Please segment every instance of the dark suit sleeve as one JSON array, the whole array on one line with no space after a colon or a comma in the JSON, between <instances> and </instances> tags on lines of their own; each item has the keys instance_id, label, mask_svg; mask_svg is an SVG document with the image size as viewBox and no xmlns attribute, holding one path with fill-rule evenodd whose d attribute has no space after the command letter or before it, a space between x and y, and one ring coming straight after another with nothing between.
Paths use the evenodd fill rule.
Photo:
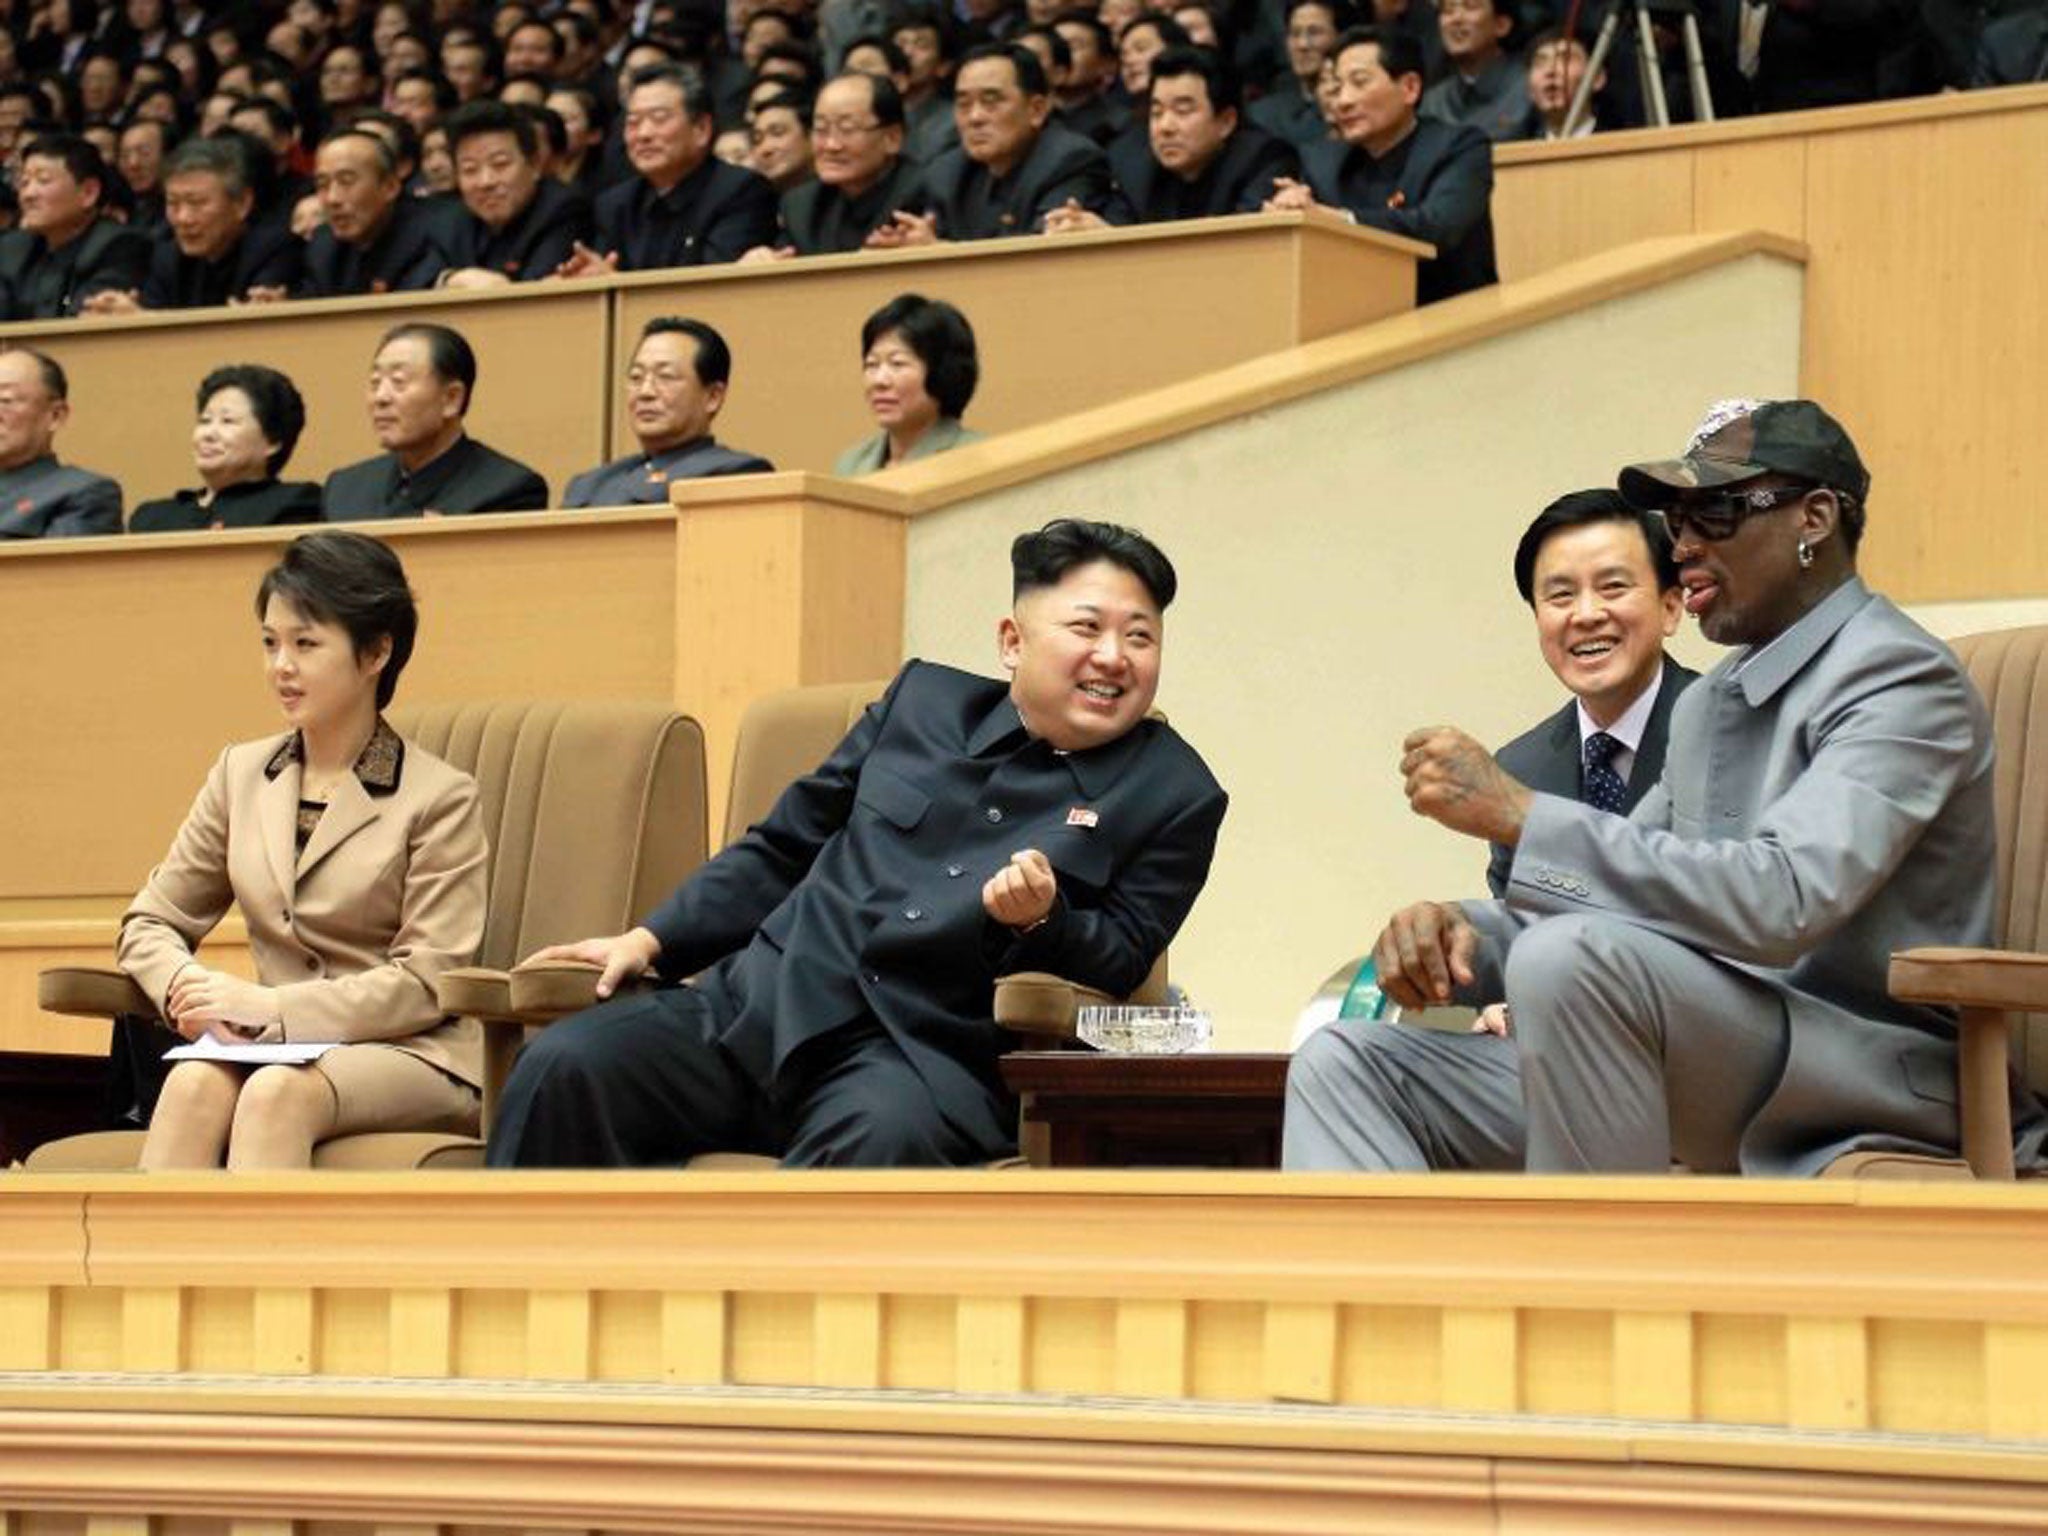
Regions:
<instances>
[{"instance_id":1,"label":"dark suit sleeve","mask_svg":"<svg viewBox=\"0 0 2048 1536\"><path fill-rule=\"evenodd\" d=\"M248 270L233 298L244 299L251 288L280 288L289 293L297 288L304 261L306 243L287 230L255 226L246 238L265 241L264 246Z\"/></svg>"},{"instance_id":2,"label":"dark suit sleeve","mask_svg":"<svg viewBox=\"0 0 2048 1536\"><path fill-rule=\"evenodd\" d=\"M526 253L517 276L518 281L535 281L550 277L563 262L569 259L577 242L586 239L592 231L592 214L590 204L582 196L572 193L560 199L553 216L544 228L538 232Z\"/></svg>"},{"instance_id":3,"label":"dark suit sleeve","mask_svg":"<svg viewBox=\"0 0 2048 1536\"><path fill-rule=\"evenodd\" d=\"M509 511L546 509L549 505L547 483L538 473L524 466L516 466L522 471L506 495L498 500L494 510L505 510Z\"/></svg>"},{"instance_id":4,"label":"dark suit sleeve","mask_svg":"<svg viewBox=\"0 0 2048 1536\"><path fill-rule=\"evenodd\" d=\"M70 537L118 534L122 532L122 495L120 485L104 476L92 476L89 481L66 495L64 510L50 517L46 537Z\"/></svg>"},{"instance_id":5,"label":"dark suit sleeve","mask_svg":"<svg viewBox=\"0 0 2048 1536\"><path fill-rule=\"evenodd\" d=\"M1227 799L1221 790L1206 784L1120 868L1098 907L1080 907L1058 896L1046 923L995 948L991 969L996 976L1020 971L1048 971L1120 997L1135 990L1184 921L1206 881ZM988 926L993 935L1009 934L991 920Z\"/></svg>"},{"instance_id":6,"label":"dark suit sleeve","mask_svg":"<svg viewBox=\"0 0 2048 1536\"><path fill-rule=\"evenodd\" d=\"M175 307L175 274L178 251L167 230L155 243L150 262L139 291L139 301L145 309L159 310Z\"/></svg>"},{"instance_id":7,"label":"dark suit sleeve","mask_svg":"<svg viewBox=\"0 0 2048 1536\"><path fill-rule=\"evenodd\" d=\"M1265 146L1230 211L1236 213L1259 212L1276 190L1276 179L1282 177L1297 178L1300 173L1299 157L1291 145L1275 138Z\"/></svg>"},{"instance_id":8,"label":"dark suit sleeve","mask_svg":"<svg viewBox=\"0 0 2048 1536\"><path fill-rule=\"evenodd\" d=\"M75 275L71 296L72 312L77 312L87 298L102 292L139 292L149 273L153 241L139 230L117 228L89 267Z\"/></svg>"},{"instance_id":9,"label":"dark suit sleeve","mask_svg":"<svg viewBox=\"0 0 2048 1536\"><path fill-rule=\"evenodd\" d=\"M682 979L745 945L759 927L804 878L830 839L844 827L852 813L860 773L902 686L906 668L817 769L787 787L764 819L697 870L642 923L662 942L657 970L668 979Z\"/></svg>"},{"instance_id":10,"label":"dark suit sleeve","mask_svg":"<svg viewBox=\"0 0 2048 1536\"><path fill-rule=\"evenodd\" d=\"M705 263L733 262L748 249L772 243L776 234L779 199L771 183L749 171L743 184L716 210L706 224L698 241Z\"/></svg>"},{"instance_id":11,"label":"dark suit sleeve","mask_svg":"<svg viewBox=\"0 0 2048 1536\"><path fill-rule=\"evenodd\" d=\"M1458 244L1488 213L1493 180L1492 147L1485 135L1472 127L1460 127L1418 197L1404 207L1353 210L1359 224L1431 243L1442 252Z\"/></svg>"},{"instance_id":12,"label":"dark suit sleeve","mask_svg":"<svg viewBox=\"0 0 2048 1536\"><path fill-rule=\"evenodd\" d=\"M1086 143L1054 169L1035 197L1030 210L1030 228L1032 232L1043 232L1045 214L1071 200L1113 223L1129 222L1132 216L1127 204L1116 194L1107 158L1090 143Z\"/></svg>"},{"instance_id":13,"label":"dark suit sleeve","mask_svg":"<svg viewBox=\"0 0 2048 1536\"><path fill-rule=\"evenodd\" d=\"M433 238L423 238L416 245L405 262L394 275L390 283L389 292L421 291L433 288L436 281L449 264L447 257L439 244Z\"/></svg>"}]
</instances>

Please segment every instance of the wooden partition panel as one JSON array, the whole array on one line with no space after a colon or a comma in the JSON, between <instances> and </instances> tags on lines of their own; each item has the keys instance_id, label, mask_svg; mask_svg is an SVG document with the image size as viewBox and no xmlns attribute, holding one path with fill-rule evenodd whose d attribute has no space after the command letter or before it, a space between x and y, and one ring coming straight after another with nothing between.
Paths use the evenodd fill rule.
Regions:
<instances>
[{"instance_id":1,"label":"wooden partition panel","mask_svg":"<svg viewBox=\"0 0 2048 1536\"><path fill-rule=\"evenodd\" d=\"M353 1522L264 1528L352 1536L377 1528L852 1533L1204 1533L1208 1536L1354 1536L1361 1532L1781 1532L2038 1531L2048 1514L2048 1303L2036 1262L2044 1202L2025 1189L1738 1180L869 1171L797 1174L0 1175L0 1523L47 1532L46 1514L152 1516Z\"/></svg>"},{"instance_id":2,"label":"wooden partition panel","mask_svg":"<svg viewBox=\"0 0 2048 1536\"><path fill-rule=\"evenodd\" d=\"M436 320L461 330L479 357L479 375L468 426L475 437L535 467L558 496L570 475L599 461L605 450L609 294L603 286L584 283L469 295L409 295L73 321L60 326L0 325L0 344L17 339L49 350L69 374L72 418L56 444L61 458L119 479L128 508L197 483L189 449L195 390L206 373L224 364L250 362L276 367L294 379L306 401L307 427L285 476L313 480L378 451L367 418L364 387L378 338L404 320Z\"/></svg>"},{"instance_id":3,"label":"wooden partition panel","mask_svg":"<svg viewBox=\"0 0 2048 1536\"><path fill-rule=\"evenodd\" d=\"M899 293L917 292L958 305L976 330L982 378L966 420L985 434L1031 425L1411 309L1416 245L1315 214L1242 216L1056 238L1030 237L896 253L834 257L745 271L638 275L620 279L617 351L623 363L647 318L678 313L708 320L726 336L736 361L733 387L717 428L723 441L767 456L781 469L828 470L842 450L874 430L862 398L859 329L868 315ZM614 405L613 442L631 443L623 398Z\"/></svg>"},{"instance_id":4,"label":"wooden partition panel","mask_svg":"<svg viewBox=\"0 0 2048 1536\"><path fill-rule=\"evenodd\" d=\"M2048 542L2029 496L2039 424L2048 418L2048 366L2040 340L2048 328L2040 275L2048 265L2048 225L2040 192L2040 166L2048 160L2048 86L2035 86L1601 137L1570 145L1506 145L1496 150L1495 216L1504 278L1521 278L1629 240L1680 233L1763 228L1803 242L1810 253L1800 387L1838 415L1856 438L1874 478L1864 570L1892 598L1909 602L2029 596L2048 590Z\"/></svg>"},{"instance_id":5,"label":"wooden partition panel","mask_svg":"<svg viewBox=\"0 0 2048 1536\"><path fill-rule=\"evenodd\" d=\"M213 759L228 743L280 729L263 675L252 602L259 579L290 535L285 531L41 543L0 549L0 654L8 657L10 714L18 727L0 734L0 898L117 896L134 890L165 847ZM379 525L399 550L422 605L419 647L400 684L402 697L417 701L545 695L670 698L673 674L673 517L655 512L473 518Z\"/></svg>"}]
</instances>

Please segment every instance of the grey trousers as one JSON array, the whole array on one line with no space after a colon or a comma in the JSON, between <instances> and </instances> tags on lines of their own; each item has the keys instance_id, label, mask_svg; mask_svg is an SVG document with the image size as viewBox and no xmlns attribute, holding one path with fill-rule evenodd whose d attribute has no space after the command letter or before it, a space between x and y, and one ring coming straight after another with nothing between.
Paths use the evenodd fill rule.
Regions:
<instances>
[{"instance_id":1,"label":"grey trousers","mask_svg":"<svg viewBox=\"0 0 2048 1536\"><path fill-rule=\"evenodd\" d=\"M1538 1172L1663 1172L1675 1157L1697 1172L1736 1171L1743 1130L1779 1080L1787 1049L1789 1025L1777 991L1720 960L1618 918L1577 914L1544 919L1518 934L1508 954L1504 979L1514 1038L1437 1032L1363 1020L1340 1020L1305 1040L1289 1069L1282 1166L1291 1169L1516 1169Z\"/></svg>"}]
</instances>

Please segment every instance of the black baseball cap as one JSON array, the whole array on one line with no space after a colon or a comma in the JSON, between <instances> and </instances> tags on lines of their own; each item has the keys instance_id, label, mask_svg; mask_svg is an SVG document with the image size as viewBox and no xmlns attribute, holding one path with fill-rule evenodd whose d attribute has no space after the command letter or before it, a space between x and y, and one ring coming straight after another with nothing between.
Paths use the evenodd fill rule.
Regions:
<instances>
[{"instance_id":1,"label":"black baseball cap","mask_svg":"<svg viewBox=\"0 0 2048 1536\"><path fill-rule=\"evenodd\" d=\"M1627 466L1621 471L1618 484L1622 495L1634 506L1650 510L1670 504L1673 491L1712 488L1739 483L1769 473L1784 474L1836 490L1860 505L1867 499L1870 476L1847 432L1820 406L1810 400L1721 402L1711 409L1682 457Z\"/></svg>"}]
</instances>

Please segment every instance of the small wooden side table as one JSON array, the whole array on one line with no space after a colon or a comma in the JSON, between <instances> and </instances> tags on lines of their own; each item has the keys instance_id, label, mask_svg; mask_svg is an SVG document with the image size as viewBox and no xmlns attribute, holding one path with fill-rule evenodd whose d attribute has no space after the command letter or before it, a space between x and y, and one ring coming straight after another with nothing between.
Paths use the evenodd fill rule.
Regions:
<instances>
[{"instance_id":1,"label":"small wooden side table","mask_svg":"<svg viewBox=\"0 0 2048 1536\"><path fill-rule=\"evenodd\" d=\"M1062 1168L1105 1167L1219 1167L1278 1168L1288 1054L1279 1052L1148 1055L1069 1050L1012 1053L1001 1059L1003 1078L1022 1103L1021 1151L1034 1166Z\"/></svg>"}]
</instances>

